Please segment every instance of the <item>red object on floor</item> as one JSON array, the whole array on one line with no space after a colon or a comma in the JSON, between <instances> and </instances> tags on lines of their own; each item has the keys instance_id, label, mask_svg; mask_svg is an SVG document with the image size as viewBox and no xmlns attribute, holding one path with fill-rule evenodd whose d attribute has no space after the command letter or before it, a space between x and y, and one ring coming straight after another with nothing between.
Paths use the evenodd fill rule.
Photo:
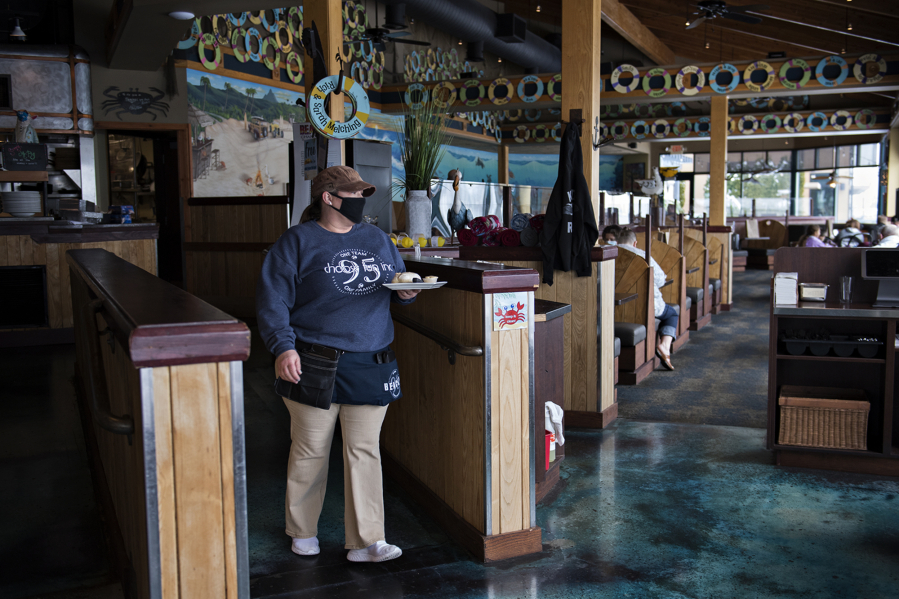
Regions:
<instances>
[{"instance_id":1,"label":"red object on floor","mask_svg":"<svg viewBox=\"0 0 899 599\"><path fill-rule=\"evenodd\" d=\"M549 470L550 458L550 445L551 441L552 433L548 432L545 432L545 470Z\"/></svg>"}]
</instances>

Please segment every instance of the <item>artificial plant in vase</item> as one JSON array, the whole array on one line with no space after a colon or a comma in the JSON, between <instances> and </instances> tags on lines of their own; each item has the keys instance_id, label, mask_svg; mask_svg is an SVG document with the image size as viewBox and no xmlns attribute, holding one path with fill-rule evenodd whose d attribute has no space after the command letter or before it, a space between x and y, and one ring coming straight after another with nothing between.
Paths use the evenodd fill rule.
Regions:
<instances>
[{"instance_id":1,"label":"artificial plant in vase","mask_svg":"<svg viewBox=\"0 0 899 599\"><path fill-rule=\"evenodd\" d=\"M393 182L394 193L402 195L405 202L406 227L408 235L415 241L420 235L429 238L432 224L432 203L430 191L431 180L436 176L437 169L445 154L445 146L451 142L452 136L448 133L445 114L441 114L432 97L425 96L408 108L397 131L404 174Z\"/></svg>"}]
</instances>

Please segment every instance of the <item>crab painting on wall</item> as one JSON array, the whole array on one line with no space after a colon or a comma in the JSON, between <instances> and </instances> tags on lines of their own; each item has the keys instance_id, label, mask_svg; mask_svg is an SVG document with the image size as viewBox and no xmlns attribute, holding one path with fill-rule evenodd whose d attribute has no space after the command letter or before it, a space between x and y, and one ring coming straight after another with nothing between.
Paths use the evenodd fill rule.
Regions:
<instances>
[{"instance_id":1,"label":"crab painting on wall","mask_svg":"<svg viewBox=\"0 0 899 599\"><path fill-rule=\"evenodd\" d=\"M101 105L105 115L113 114L121 121L123 114L137 115L148 114L155 120L159 116L167 116L170 104L160 101L167 95L159 89L152 87L147 91L142 91L138 88L131 88L127 90L121 90L116 86L110 86L104 90L103 95L106 99Z\"/></svg>"}]
</instances>

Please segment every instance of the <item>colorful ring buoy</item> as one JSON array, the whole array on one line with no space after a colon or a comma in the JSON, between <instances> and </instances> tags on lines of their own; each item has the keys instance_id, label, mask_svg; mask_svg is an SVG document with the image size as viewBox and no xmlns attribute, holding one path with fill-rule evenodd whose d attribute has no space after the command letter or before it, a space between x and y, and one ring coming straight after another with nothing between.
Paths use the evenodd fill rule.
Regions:
<instances>
[{"instance_id":1,"label":"colorful ring buoy","mask_svg":"<svg viewBox=\"0 0 899 599\"><path fill-rule=\"evenodd\" d=\"M506 119L512 122L518 121L522 117L524 113L522 109L518 109L514 111L505 110L504 112Z\"/></svg>"},{"instance_id":2,"label":"colorful ring buoy","mask_svg":"<svg viewBox=\"0 0 899 599\"><path fill-rule=\"evenodd\" d=\"M649 127L644 120L639 120L634 122L631 126L630 131L632 136L636 139L644 139L649 133ZM641 133L638 133L638 129L640 129Z\"/></svg>"},{"instance_id":3,"label":"colorful ring buoy","mask_svg":"<svg viewBox=\"0 0 899 599\"><path fill-rule=\"evenodd\" d=\"M853 68L853 74L858 81L863 84L873 84L882 80L887 71L887 66L886 62L880 55L873 53L869 53L858 58ZM874 75L868 78L865 74L865 65L872 62L878 65L878 72Z\"/></svg>"},{"instance_id":4,"label":"colorful ring buoy","mask_svg":"<svg viewBox=\"0 0 899 599\"><path fill-rule=\"evenodd\" d=\"M561 100L561 90L556 91L557 86L561 86L562 77L562 73L557 73L550 79L547 85L547 94L553 101L560 102Z\"/></svg>"},{"instance_id":5,"label":"colorful ring buoy","mask_svg":"<svg viewBox=\"0 0 899 599\"><path fill-rule=\"evenodd\" d=\"M659 119L654 122L650 128L651 132L654 137L658 139L662 139L668 136L671 130L671 127L667 121L663 119Z\"/></svg>"},{"instance_id":6,"label":"colorful ring buoy","mask_svg":"<svg viewBox=\"0 0 899 599\"><path fill-rule=\"evenodd\" d=\"M784 62L779 71L779 79L781 83L785 88L793 90L799 89L803 87L810 81L811 75L811 68L805 60L799 59L792 59ZM788 72L791 68L801 68L803 72L802 78L797 81L788 80L787 76Z\"/></svg>"},{"instance_id":7,"label":"colorful ring buoy","mask_svg":"<svg viewBox=\"0 0 899 599\"><path fill-rule=\"evenodd\" d=\"M293 83L298 84L302 82L304 71L304 67L302 57L295 52L292 51L286 55L285 66L288 77ZM291 67L292 61L296 61L297 67L297 71L295 74Z\"/></svg>"},{"instance_id":8,"label":"colorful ring buoy","mask_svg":"<svg viewBox=\"0 0 899 599\"><path fill-rule=\"evenodd\" d=\"M370 62L374 59L375 51L372 40L366 40L359 45L361 56L366 62ZM368 45L368 50L366 53L366 42Z\"/></svg>"},{"instance_id":9,"label":"colorful ring buoy","mask_svg":"<svg viewBox=\"0 0 899 599\"><path fill-rule=\"evenodd\" d=\"M257 25L261 24L261 18L256 14L255 14L251 11L247 13L248 17L251 23Z\"/></svg>"},{"instance_id":10,"label":"colorful ring buoy","mask_svg":"<svg viewBox=\"0 0 899 599\"><path fill-rule=\"evenodd\" d=\"M501 128L497 127L496 127L494 131L494 136L495 140L498 144L502 142L502 132Z\"/></svg>"},{"instance_id":11,"label":"colorful ring buoy","mask_svg":"<svg viewBox=\"0 0 899 599\"><path fill-rule=\"evenodd\" d=\"M427 82L431 82L436 81L436 75L434 69L430 68L425 72L425 75L424 80Z\"/></svg>"},{"instance_id":12,"label":"colorful ring buoy","mask_svg":"<svg viewBox=\"0 0 899 599\"><path fill-rule=\"evenodd\" d=\"M515 142L519 143L523 143L529 139L530 135L530 131L526 125L519 125L514 129L513 138Z\"/></svg>"},{"instance_id":13,"label":"colorful ring buoy","mask_svg":"<svg viewBox=\"0 0 899 599\"><path fill-rule=\"evenodd\" d=\"M417 74L420 72L421 64L421 60L420 56L417 51L412 51L410 55L410 63L413 73Z\"/></svg>"},{"instance_id":14,"label":"colorful ring buoy","mask_svg":"<svg viewBox=\"0 0 899 599\"><path fill-rule=\"evenodd\" d=\"M445 58L444 53L440 47L437 47L435 53L436 63L435 70L439 69L443 69L445 64Z\"/></svg>"},{"instance_id":15,"label":"colorful ring buoy","mask_svg":"<svg viewBox=\"0 0 899 599\"><path fill-rule=\"evenodd\" d=\"M738 128L741 134L752 134L758 131L760 125L759 121L755 116L751 115L743 115L740 120ZM747 129L747 122L749 126Z\"/></svg>"},{"instance_id":16,"label":"colorful ring buoy","mask_svg":"<svg viewBox=\"0 0 899 599\"><path fill-rule=\"evenodd\" d=\"M461 67L458 54L457 49L453 48L450 50L451 66L454 69L459 69Z\"/></svg>"},{"instance_id":17,"label":"colorful ring buoy","mask_svg":"<svg viewBox=\"0 0 899 599\"><path fill-rule=\"evenodd\" d=\"M610 126L610 132L614 140L619 141L625 139L628 135L630 130L627 125L624 121L617 121Z\"/></svg>"},{"instance_id":18,"label":"colorful ring buoy","mask_svg":"<svg viewBox=\"0 0 899 599\"><path fill-rule=\"evenodd\" d=\"M369 70L369 80L370 86L376 90L380 90L383 84L384 78L384 67L381 65L373 65ZM379 75L379 79L375 79L375 74Z\"/></svg>"},{"instance_id":19,"label":"colorful ring buoy","mask_svg":"<svg viewBox=\"0 0 899 599\"><path fill-rule=\"evenodd\" d=\"M760 120L760 127L764 133L776 133L780 128L782 124L781 118L775 114L763 116ZM772 121L776 124L770 125Z\"/></svg>"},{"instance_id":20,"label":"colorful ring buoy","mask_svg":"<svg viewBox=\"0 0 899 599\"><path fill-rule=\"evenodd\" d=\"M816 77L819 83L828 87L834 87L843 83L846 79L848 75L848 65L845 60L838 56L830 56L819 61L816 67ZM824 74L825 67L830 65L836 65L840 67L841 71L836 79L827 79Z\"/></svg>"},{"instance_id":21,"label":"colorful ring buoy","mask_svg":"<svg viewBox=\"0 0 899 599\"><path fill-rule=\"evenodd\" d=\"M709 85L716 93L725 94L732 92L739 84L741 79L740 74L737 68L731 64L727 63L717 65L713 68L709 76ZM732 79L731 83L725 86L721 85L717 82L717 76L724 71L732 74Z\"/></svg>"},{"instance_id":22,"label":"colorful ring buoy","mask_svg":"<svg viewBox=\"0 0 899 599\"><path fill-rule=\"evenodd\" d=\"M694 130L697 135L701 137L706 137L710 135L710 124L711 120L710 117L704 116L698 119L694 126ZM704 124L706 127L702 128Z\"/></svg>"},{"instance_id":23,"label":"colorful ring buoy","mask_svg":"<svg viewBox=\"0 0 899 599\"><path fill-rule=\"evenodd\" d=\"M177 48L183 50L190 49L198 43L200 32L200 28L196 20L191 24L190 36L186 39L181 41L177 44Z\"/></svg>"},{"instance_id":24,"label":"colorful ring buoy","mask_svg":"<svg viewBox=\"0 0 899 599\"><path fill-rule=\"evenodd\" d=\"M796 133L801 131L805 124L804 117L798 113L790 113L783 118L783 126L786 131L790 133Z\"/></svg>"},{"instance_id":25,"label":"colorful ring buoy","mask_svg":"<svg viewBox=\"0 0 899 599\"><path fill-rule=\"evenodd\" d=\"M517 87L517 91L518 95L524 102L529 103L535 102L543 95L544 89L544 85L541 79L535 75L527 75L520 81ZM535 93L531 95L525 94L525 85L529 83L536 84L537 88Z\"/></svg>"},{"instance_id":26,"label":"colorful ring buoy","mask_svg":"<svg viewBox=\"0 0 899 599\"><path fill-rule=\"evenodd\" d=\"M737 132L737 119L733 118L729 118L728 121L728 130L729 134L733 134Z\"/></svg>"},{"instance_id":27,"label":"colorful ring buoy","mask_svg":"<svg viewBox=\"0 0 899 599\"><path fill-rule=\"evenodd\" d=\"M205 32L201 37L199 43L198 50L200 61L208 70L214 70L221 64L222 58L222 50L214 35ZM215 56L213 61L209 61L206 57L205 52L207 45L212 46L215 52Z\"/></svg>"},{"instance_id":28,"label":"colorful ring buoy","mask_svg":"<svg viewBox=\"0 0 899 599\"><path fill-rule=\"evenodd\" d=\"M686 114L686 105L682 102L673 102L665 105L665 111L667 116L675 116L675 109L682 114Z\"/></svg>"},{"instance_id":29,"label":"colorful ring buoy","mask_svg":"<svg viewBox=\"0 0 899 599\"><path fill-rule=\"evenodd\" d=\"M409 85L404 96L405 103L414 110L419 110L428 102L429 92L422 83L414 83ZM412 93L416 91L420 93L418 102L413 102Z\"/></svg>"},{"instance_id":30,"label":"colorful ring buoy","mask_svg":"<svg viewBox=\"0 0 899 599\"><path fill-rule=\"evenodd\" d=\"M469 79L463 83L459 92L459 99L467 106L471 107L480 105L485 93L484 87L478 79ZM477 97L472 98L468 92L472 89L477 90Z\"/></svg>"},{"instance_id":31,"label":"colorful ring buoy","mask_svg":"<svg viewBox=\"0 0 899 599\"><path fill-rule=\"evenodd\" d=\"M747 88L755 92L761 92L767 90L774 84L776 77L775 69L766 61L757 61L748 65L745 69L743 75L743 81ZM752 82L751 75L757 70L763 70L767 76L765 81L759 84Z\"/></svg>"},{"instance_id":32,"label":"colorful ring buoy","mask_svg":"<svg viewBox=\"0 0 899 599\"><path fill-rule=\"evenodd\" d=\"M680 70L675 78L675 86L682 95L690 96L695 95L701 91L705 84L706 80L704 72L697 66L689 65L684 67ZM696 75L697 79L696 86L692 87L687 86L685 81L690 81L689 75Z\"/></svg>"},{"instance_id":33,"label":"colorful ring buoy","mask_svg":"<svg viewBox=\"0 0 899 599\"><path fill-rule=\"evenodd\" d=\"M614 90L623 94L633 91L638 87L640 80L640 75L637 68L628 64L622 64L612 71L611 78L611 84ZM633 77L632 82L626 86L620 83L619 80L623 73L628 73Z\"/></svg>"},{"instance_id":34,"label":"colorful ring buoy","mask_svg":"<svg viewBox=\"0 0 899 599\"><path fill-rule=\"evenodd\" d=\"M601 105L600 108L600 118L603 119L608 118L609 115L610 105Z\"/></svg>"},{"instance_id":35,"label":"colorful ring buoy","mask_svg":"<svg viewBox=\"0 0 899 599\"><path fill-rule=\"evenodd\" d=\"M281 53L277 47L275 38L270 37L264 39L260 53L264 65L272 71L277 71L280 67ZM267 51L270 44L274 49L274 60L268 58Z\"/></svg>"},{"instance_id":36,"label":"colorful ring buoy","mask_svg":"<svg viewBox=\"0 0 899 599\"><path fill-rule=\"evenodd\" d=\"M524 109L524 117L527 121L531 122L535 122L539 120L542 115L542 111L538 110L534 112L530 109Z\"/></svg>"},{"instance_id":37,"label":"colorful ring buoy","mask_svg":"<svg viewBox=\"0 0 899 599\"><path fill-rule=\"evenodd\" d=\"M227 15L231 23L236 27L241 27L245 24L247 20L248 14L247 12L241 12L239 17L235 17L233 12Z\"/></svg>"},{"instance_id":38,"label":"colorful ring buoy","mask_svg":"<svg viewBox=\"0 0 899 599\"><path fill-rule=\"evenodd\" d=\"M272 37L281 53L287 54L292 51L293 36L285 21L280 21L278 29ZM286 43L283 42L281 36L282 32L286 32L288 37Z\"/></svg>"},{"instance_id":39,"label":"colorful ring buoy","mask_svg":"<svg viewBox=\"0 0 899 599\"><path fill-rule=\"evenodd\" d=\"M683 117L676 120L673 125L671 131L678 137L686 137L690 135L693 131L693 126L692 122L688 119Z\"/></svg>"},{"instance_id":40,"label":"colorful ring buoy","mask_svg":"<svg viewBox=\"0 0 899 599\"><path fill-rule=\"evenodd\" d=\"M354 80L365 88L367 88L369 84L369 75L367 63L353 62L351 69L350 75Z\"/></svg>"},{"instance_id":41,"label":"colorful ring buoy","mask_svg":"<svg viewBox=\"0 0 899 599\"><path fill-rule=\"evenodd\" d=\"M244 40L245 42L245 48L248 58L254 62L260 62L261 58L260 54L261 54L263 47L263 39L259 32L255 27L250 27L246 32ZM251 40L254 36L256 37L259 50L255 54L251 49Z\"/></svg>"},{"instance_id":42,"label":"colorful ring buoy","mask_svg":"<svg viewBox=\"0 0 899 599\"><path fill-rule=\"evenodd\" d=\"M443 81L434 86L431 93L433 102L436 107L443 109L450 107L455 102L457 94L455 86L450 81ZM446 94L441 95L440 90L446 90ZM444 101L444 95L446 98Z\"/></svg>"},{"instance_id":43,"label":"colorful ring buoy","mask_svg":"<svg viewBox=\"0 0 899 599\"><path fill-rule=\"evenodd\" d=\"M650 104L636 104L634 110L634 115L638 117L649 117L653 116L653 106Z\"/></svg>"},{"instance_id":44,"label":"colorful ring buoy","mask_svg":"<svg viewBox=\"0 0 899 599\"><path fill-rule=\"evenodd\" d=\"M602 123L600 127L600 139L602 140L607 139L610 135L610 133L609 126L603 123Z\"/></svg>"},{"instance_id":45,"label":"colorful ring buoy","mask_svg":"<svg viewBox=\"0 0 899 599\"><path fill-rule=\"evenodd\" d=\"M503 105L511 101L514 96L514 88L510 80L506 78L497 78L489 84L487 91L488 98L494 105ZM496 96L496 89L500 87L506 87L506 95L502 97Z\"/></svg>"},{"instance_id":46,"label":"colorful ring buoy","mask_svg":"<svg viewBox=\"0 0 899 599\"><path fill-rule=\"evenodd\" d=\"M561 142L561 137L562 127L561 123L556 123L551 130L551 135L552 139L556 142Z\"/></svg>"},{"instance_id":47,"label":"colorful ring buoy","mask_svg":"<svg viewBox=\"0 0 899 599\"><path fill-rule=\"evenodd\" d=\"M782 112L792 108L792 97L774 97L769 99L766 107L772 111L778 112Z\"/></svg>"},{"instance_id":48,"label":"colorful ring buoy","mask_svg":"<svg viewBox=\"0 0 899 599\"><path fill-rule=\"evenodd\" d=\"M548 137L549 132L545 124L539 124L532 129L531 137L538 143L542 143L546 141Z\"/></svg>"},{"instance_id":49,"label":"colorful ring buoy","mask_svg":"<svg viewBox=\"0 0 899 599\"><path fill-rule=\"evenodd\" d=\"M231 46L235 57L240 63L245 63L249 60L249 56L245 50L246 45L245 30L237 28L232 31ZM244 36L244 40L240 43L239 39L242 34ZM244 49L242 52L240 48Z\"/></svg>"},{"instance_id":50,"label":"colorful ring buoy","mask_svg":"<svg viewBox=\"0 0 899 599\"><path fill-rule=\"evenodd\" d=\"M811 131L816 132L820 131L822 129L826 128L829 123L828 117L823 112L817 111L806 117L806 124ZM815 120L820 120L822 124L815 124Z\"/></svg>"},{"instance_id":51,"label":"colorful ring buoy","mask_svg":"<svg viewBox=\"0 0 899 599\"><path fill-rule=\"evenodd\" d=\"M643 79L642 87L645 93L651 97L657 98L666 95L671 88L671 76L665 69L656 67L651 69L644 74ZM653 77L663 77L664 81L662 88L651 88L651 81Z\"/></svg>"},{"instance_id":52,"label":"colorful ring buoy","mask_svg":"<svg viewBox=\"0 0 899 599\"><path fill-rule=\"evenodd\" d=\"M853 117L847 110L836 110L830 119L830 124L835 130L844 131L850 128L853 122ZM843 124L839 123L840 118L844 119Z\"/></svg>"},{"instance_id":53,"label":"colorful ring buoy","mask_svg":"<svg viewBox=\"0 0 899 599\"><path fill-rule=\"evenodd\" d=\"M294 40L300 41L302 37L303 21L303 7L298 7L294 6L289 9L286 19L287 26ZM299 22L298 26L295 26L293 22L293 17L297 17Z\"/></svg>"},{"instance_id":54,"label":"colorful ring buoy","mask_svg":"<svg viewBox=\"0 0 899 599\"><path fill-rule=\"evenodd\" d=\"M427 64L430 69L435 69L437 65L436 56L434 49L428 48L425 55Z\"/></svg>"},{"instance_id":55,"label":"colorful ring buoy","mask_svg":"<svg viewBox=\"0 0 899 599\"><path fill-rule=\"evenodd\" d=\"M265 10L260 11L260 15L261 25L264 29L270 33L274 33L277 31L279 24L279 20L281 9L273 9L273 20L271 24L267 22L267 16Z\"/></svg>"},{"instance_id":56,"label":"colorful ring buoy","mask_svg":"<svg viewBox=\"0 0 899 599\"><path fill-rule=\"evenodd\" d=\"M232 30L229 20L226 15L214 15L211 17L212 27L212 32L219 45L228 44L230 40L230 34ZM223 34L219 28L220 20L224 22L225 28L225 33Z\"/></svg>"},{"instance_id":57,"label":"colorful ring buoy","mask_svg":"<svg viewBox=\"0 0 899 599\"><path fill-rule=\"evenodd\" d=\"M338 123L332 120L325 109L325 100L330 92L336 89L339 76L335 75L324 78L316 83L308 98L307 107L307 115L314 128L321 134L338 139L347 139L354 136L364 129L370 113L370 105L367 93L358 83L351 78L344 76L343 91L350 99L352 104L352 113L349 119L345 122Z\"/></svg>"},{"instance_id":58,"label":"colorful ring buoy","mask_svg":"<svg viewBox=\"0 0 899 599\"><path fill-rule=\"evenodd\" d=\"M869 109L861 109L856 113L854 121L856 126L860 129L868 129L872 128L876 125L877 117L873 111Z\"/></svg>"}]
</instances>

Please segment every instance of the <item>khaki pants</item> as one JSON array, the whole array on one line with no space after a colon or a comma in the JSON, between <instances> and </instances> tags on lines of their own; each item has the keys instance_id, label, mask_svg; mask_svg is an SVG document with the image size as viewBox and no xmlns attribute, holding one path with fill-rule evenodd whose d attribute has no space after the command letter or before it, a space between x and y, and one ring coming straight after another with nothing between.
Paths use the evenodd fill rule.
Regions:
<instances>
[{"instance_id":1,"label":"khaki pants","mask_svg":"<svg viewBox=\"0 0 899 599\"><path fill-rule=\"evenodd\" d=\"M283 399L291 417L291 444L286 497L286 533L293 538L309 538L317 536L317 524L322 508L326 489L329 455L337 419L341 422L343 443L345 506L345 549L360 549L385 539L382 476L379 446L380 431L388 406L363 406L332 404L328 411Z\"/></svg>"}]
</instances>

